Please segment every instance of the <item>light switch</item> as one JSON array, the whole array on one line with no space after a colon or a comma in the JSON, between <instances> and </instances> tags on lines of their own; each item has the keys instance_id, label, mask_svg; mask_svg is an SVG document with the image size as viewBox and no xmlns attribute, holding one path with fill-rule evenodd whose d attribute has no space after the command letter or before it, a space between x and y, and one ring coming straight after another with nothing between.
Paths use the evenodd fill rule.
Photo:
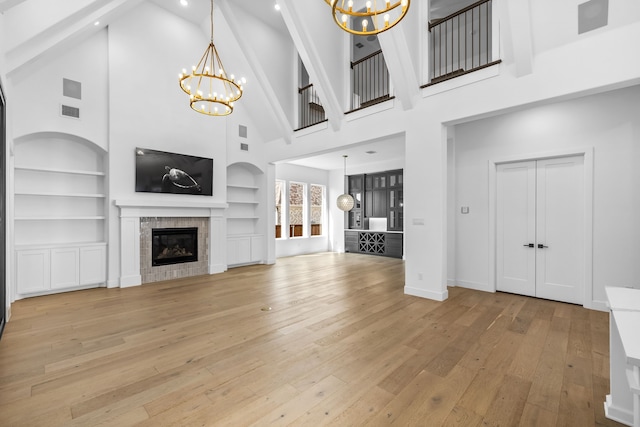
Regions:
<instances>
[{"instance_id":1,"label":"light switch","mask_svg":"<svg viewBox=\"0 0 640 427\"><path fill-rule=\"evenodd\" d=\"M461 213L464 214L469 214L469 208L468 206L464 206L462 207L461 208Z\"/></svg>"}]
</instances>

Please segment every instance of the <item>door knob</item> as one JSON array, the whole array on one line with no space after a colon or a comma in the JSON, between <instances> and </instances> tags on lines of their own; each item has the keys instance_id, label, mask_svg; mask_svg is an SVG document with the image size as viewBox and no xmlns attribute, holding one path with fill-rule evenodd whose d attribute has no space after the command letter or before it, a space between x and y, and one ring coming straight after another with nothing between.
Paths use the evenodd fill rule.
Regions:
<instances>
[{"instance_id":1,"label":"door knob","mask_svg":"<svg viewBox=\"0 0 640 427\"><path fill-rule=\"evenodd\" d=\"M542 244L538 244L538 248L542 249L543 248L548 248L548 246Z\"/></svg>"},{"instance_id":2,"label":"door knob","mask_svg":"<svg viewBox=\"0 0 640 427\"><path fill-rule=\"evenodd\" d=\"M525 244L522 246L527 247L533 248L536 246L532 243L528 243L530 244Z\"/></svg>"}]
</instances>

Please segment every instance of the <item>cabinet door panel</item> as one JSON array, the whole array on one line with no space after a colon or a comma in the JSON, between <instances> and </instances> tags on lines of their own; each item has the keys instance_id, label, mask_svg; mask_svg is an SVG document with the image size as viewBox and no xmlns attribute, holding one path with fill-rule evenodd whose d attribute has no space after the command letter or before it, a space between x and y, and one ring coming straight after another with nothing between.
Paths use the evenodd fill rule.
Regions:
<instances>
[{"instance_id":1,"label":"cabinet door panel","mask_svg":"<svg viewBox=\"0 0 640 427\"><path fill-rule=\"evenodd\" d=\"M25 294L44 291L50 289L50 251L46 249L41 250L21 250L16 252L16 263L17 291L21 294Z\"/></svg>"},{"instance_id":2,"label":"cabinet door panel","mask_svg":"<svg viewBox=\"0 0 640 427\"><path fill-rule=\"evenodd\" d=\"M60 248L51 250L51 289L60 289L73 287L77 287L79 284L79 248Z\"/></svg>"},{"instance_id":3,"label":"cabinet door panel","mask_svg":"<svg viewBox=\"0 0 640 427\"><path fill-rule=\"evenodd\" d=\"M106 246L98 246L96 247L86 247L80 249L80 285L84 285L101 283L106 281Z\"/></svg>"}]
</instances>

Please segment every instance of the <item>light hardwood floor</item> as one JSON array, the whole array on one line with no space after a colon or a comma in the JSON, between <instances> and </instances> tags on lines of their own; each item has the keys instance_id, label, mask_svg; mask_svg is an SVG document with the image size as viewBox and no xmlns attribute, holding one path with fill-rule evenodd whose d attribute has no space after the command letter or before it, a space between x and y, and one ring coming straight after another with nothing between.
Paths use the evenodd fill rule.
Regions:
<instances>
[{"instance_id":1,"label":"light hardwood floor","mask_svg":"<svg viewBox=\"0 0 640 427\"><path fill-rule=\"evenodd\" d=\"M572 426L619 425L604 418L603 403L609 387L608 315L573 305L501 293L486 293L451 287L448 301L440 303L403 294L403 261L363 255L330 253L279 259L276 265L237 268L223 274L150 284L128 289L98 289L20 300L13 305L13 316L0 343L0 426L244 426L248 425L425 426Z\"/></svg>"}]
</instances>

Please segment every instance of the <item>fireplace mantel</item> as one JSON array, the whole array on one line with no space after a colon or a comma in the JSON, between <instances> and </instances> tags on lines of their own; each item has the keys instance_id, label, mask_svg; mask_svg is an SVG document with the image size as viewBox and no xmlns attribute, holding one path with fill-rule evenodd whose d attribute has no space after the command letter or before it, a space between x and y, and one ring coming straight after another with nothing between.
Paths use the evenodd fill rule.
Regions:
<instances>
[{"instance_id":1,"label":"fireplace mantel","mask_svg":"<svg viewBox=\"0 0 640 427\"><path fill-rule=\"evenodd\" d=\"M142 217L146 216L165 217L207 217L223 215L229 204L225 203L202 201L163 200L151 199L131 200L121 199L115 201L115 205L120 208L121 218L126 217Z\"/></svg>"},{"instance_id":2,"label":"fireplace mantel","mask_svg":"<svg viewBox=\"0 0 640 427\"><path fill-rule=\"evenodd\" d=\"M120 287L128 287L140 285L142 281L140 263L140 218L145 217L171 218L202 217L209 218L209 251L208 270L210 275L226 271L226 228L225 213L228 206L227 203L204 201L165 199L149 199L143 198L138 200L121 199L115 200L115 205L120 208Z\"/></svg>"}]
</instances>

